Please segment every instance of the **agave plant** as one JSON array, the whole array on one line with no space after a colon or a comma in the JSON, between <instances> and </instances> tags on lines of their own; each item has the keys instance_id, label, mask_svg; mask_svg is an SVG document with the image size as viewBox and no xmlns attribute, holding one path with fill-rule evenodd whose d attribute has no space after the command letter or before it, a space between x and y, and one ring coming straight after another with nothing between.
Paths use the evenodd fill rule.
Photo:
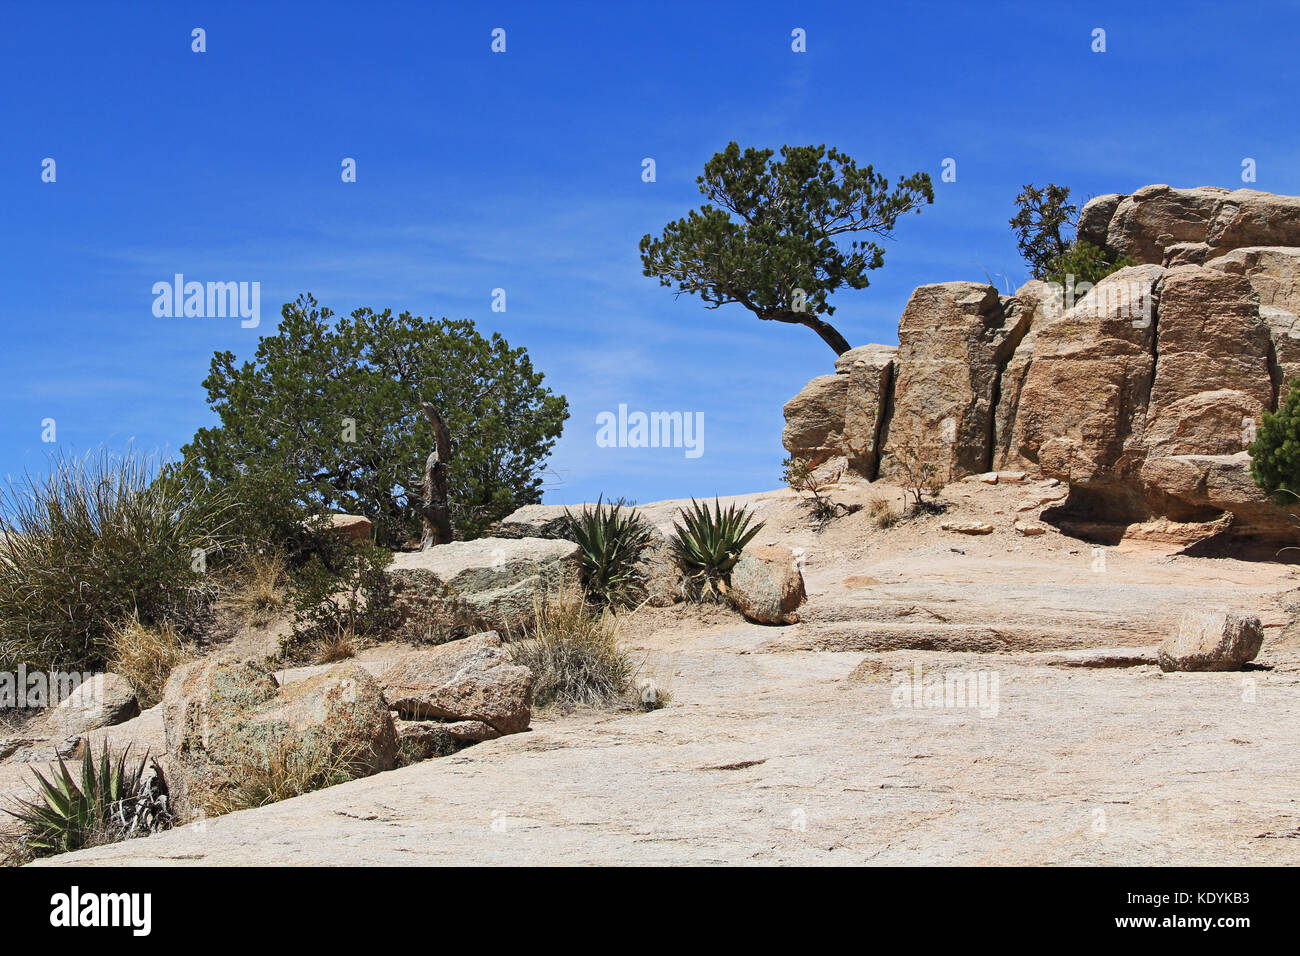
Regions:
<instances>
[{"instance_id":1,"label":"agave plant","mask_svg":"<svg viewBox=\"0 0 1300 956\"><path fill-rule=\"evenodd\" d=\"M681 509L682 523L674 522L674 533L669 542L673 555L687 578L696 597L714 599L728 590L730 573L745 547L764 526L764 521L750 527L752 517L745 508L732 504L724 513L716 497L713 511L691 499L691 510Z\"/></svg>"},{"instance_id":2,"label":"agave plant","mask_svg":"<svg viewBox=\"0 0 1300 956\"><path fill-rule=\"evenodd\" d=\"M156 760L150 761L148 754L135 765L129 763L129 746L116 758L111 757L106 740L97 766L88 745L84 751L79 782L61 757L56 770L51 766L49 779L36 770L38 801L19 800L17 809L4 811L19 821L24 830L23 841L31 855L44 856L66 852L103 842L113 842L168 828L172 824L166 781Z\"/></svg>"},{"instance_id":3,"label":"agave plant","mask_svg":"<svg viewBox=\"0 0 1300 956\"><path fill-rule=\"evenodd\" d=\"M640 576L635 567L642 551L650 542L653 530L634 509L623 510L622 502L605 505L602 497L594 507L586 506L576 515L565 510L571 536L581 550L581 577L584 590L590 600L603 606L634 603L641 584Z\"/></svg>"}]
</instances>

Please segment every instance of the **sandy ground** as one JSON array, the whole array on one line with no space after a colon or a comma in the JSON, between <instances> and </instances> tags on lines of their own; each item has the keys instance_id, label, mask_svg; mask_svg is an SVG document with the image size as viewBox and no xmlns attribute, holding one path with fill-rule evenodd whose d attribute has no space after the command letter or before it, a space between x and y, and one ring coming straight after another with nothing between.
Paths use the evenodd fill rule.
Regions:
<instances>
[{"instance_id":1,"label":"sandy ground","mask_svg":"<svg viewBox=\"0 0 1300 956\"><path fill-rule=\"evenodd\" d=\"M724 608L646 609L625 621L625 641L672 702L657 712L540 713L528 732L478 745L457 754L155 836L44 861L55 865L238 864L1239 864L1300 862L1300 805L1296 797L1300 710L1300 641L1290 623L1298 570L1286 564L1185 556L1169 545L1128 543L1101 549L1056 531L1025 538L1012 528L1037 516L1015 510L1028 496L1053 494L1047 485L989 486L974 482L948 488L949 513L877 530L864 509L814 533L789 491L744 497L768 522L759 540L804 548L809 599L802 623L782 628L753 625ZM1267 629L1255 669L1221 674L1162 674L1153 653L1185 607L1218 602L1260 614ZM112 740L159 746L161 723L155 710L108 733ZM995 532L973 537L941 529L950 520L987 520ZM877 487L836 492L847 503L862 503L883 492ZM655 521L666 521L674 509L668 503L646 506ZM362 656L378 670L391 654L381 647ZM0 765L0 790L20 767Z\"/></svg>"}]
</instances>

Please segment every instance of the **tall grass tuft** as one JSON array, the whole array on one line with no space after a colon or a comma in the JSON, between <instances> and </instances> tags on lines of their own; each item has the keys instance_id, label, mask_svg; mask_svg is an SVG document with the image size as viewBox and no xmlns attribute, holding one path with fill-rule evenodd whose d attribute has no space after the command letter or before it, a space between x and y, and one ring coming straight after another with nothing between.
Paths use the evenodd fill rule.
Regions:
<instances>
[{"instance_id":1,"label":"tall grass tuft","mask_svg":"<svg viewBox=\"0 0 1300 956\"><path fill-rule=\"evenodd\" d=\"M91 670L103 667L110 652L110 632L114 624L134 617L147 626L170 621L183 631L193 626L209 608L217 590L205 566L225 545L226 510L219 499L134 451L118 455L106 451L80 458L53 455L47 477L27 476L0 489L0 669L12 669L21 663L46 670Z\"/></svg>"},{"instance_id":2,"label":"tall grass tuft","mask_svg":"<svg viewBox=\"0 0 1300 956\"><path fill-rule=\"evenodd\" d=\"M534 676L534 700L540 706L555 704L584 705L604 705L626 699L635 668L618 641L618 624L612 611L607 608L594 613L574 589L562 587L551 593L534 597L534 625L528 637L511 643L510 648L514 661L531 669Z\"/></svg>"},{"instance_id":3,"label":"tall grass tuft","mask_svg":"<svg viewBox=\"0 0 1300 956\"><path fill-rule=\"evenodd\" d=\"M161 700L163 689L173 669L193 658L193 652L169 621L146 626L134 614L129 618L111 627L109 640L110 648L108 665L111 670L125 678L134 688L141 709L151 708Z\"/></svg>"}]
</instances>

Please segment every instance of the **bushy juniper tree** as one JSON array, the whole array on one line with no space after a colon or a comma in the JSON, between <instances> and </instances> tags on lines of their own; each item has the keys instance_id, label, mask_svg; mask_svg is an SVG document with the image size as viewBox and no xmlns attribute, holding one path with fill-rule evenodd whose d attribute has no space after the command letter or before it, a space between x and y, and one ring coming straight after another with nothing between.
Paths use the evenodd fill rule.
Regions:
<instances>
[{"instance_id":1,"label":"bushy juniper tree","mask_svg":"<svg viewBox=\"0 0 1300 956\"><path fill-rule=\"evenodd\" d=\"M640 244L644 273L681 293L697 293L711 309L737 302L762 320L802 325L812 329L839 355L851 348L845 337L826 320L836 311L828 299L840 286L861 289L869 285L867 273L884 265L884 249L875 241L890 238L900 217L934 201L930 176L918 172L901 180L895 189L870 166L859 168L852 158L825 146L783 146L777 160L772 149L741 149L734 141L707 163L696 184L708 203L665 226L661 236L645 235Z\"/></svg>"},{"instance_id":2,"label":"bushy juniper tree","mask_svg":"<svg viewBox=\"0 0 1300 956\"><path fill-rule=\"evenodd\" d=\"M552 394L522 348L513 348L497 333L485 339L468 320L431 319L363 308L333 322L333 313L308 295L284 306L278 332L261 339L253 360L238 364L230 351L215 353L204 386L221 425L200 429L183 451L186 465L217 484L256 485L260 497L286 497L372 518L382 544L420 537L422 488L427 457L437 442L424 402L440 411L451 439L445 477L453 526L460 535L471 538L520 505L540 501L541 467L569 414L565 398Z\"/></svg>"}]
</instances>

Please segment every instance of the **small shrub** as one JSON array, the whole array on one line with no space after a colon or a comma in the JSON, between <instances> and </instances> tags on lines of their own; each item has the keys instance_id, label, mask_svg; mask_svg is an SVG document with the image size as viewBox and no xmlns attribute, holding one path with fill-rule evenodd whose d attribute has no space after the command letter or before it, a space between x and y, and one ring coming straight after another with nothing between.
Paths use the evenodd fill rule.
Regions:
<instances>
[{"instance_id":1,"label":"small shrub","mask_svg":"<svg viewBox=\"0 0 1300 956\"><path fill-rule=\"evenodd\" d=\"M906 493L913 497L912 504L905 509L908 515L942 513L947 507L935 499L945 485L945 481L937 465L927 459L918 441L902 443L898 450L896 459L902 471ZM925 493L930 493L931 501L925 501Z\"/></svg>"},{"instance_id":2,"label":"small shrub","mask_svg":"<svg viewBox=\"0 0 1300 956\"><path fill-rule=\"evenodd\" d=\"M81 459L52 458L49 476L40 479L28 476L0 491L0 669L12 670L19 664L46 670L99 670L106 662L111 627L132 615L148 626L171 620L181 631L193 631L210 610L218 589L206 566L225 547L228 510L223 500L167 471L159 474L153 459L130 452L119 456L106 452Z\"/></svg>"},{"instance_id":3,"label":"small shrub","mask_svg":"<svg viewBox=\"0 0 1300 956\"><path fill-rule=\"evenodd\" d=\"M9 850L11 857L52 855L149 834L172 826L165 778L156 761L150 761L147 755L133 766L128 762L129 747L113 758L106 742L97 766L89 746L85 746L79 782L61 758L56 772L52 766L48 778L35 769L37 801L18 800L16 809L3 811L19 821L18 847ZM146 765L152 772L146 776Z\"/></svg>"},{"instance_id":4,"label":"small shrub","mask_svg":"<svg viewBox=\"0 0 1300 956\"><path fill-rule=\"evenodd\" d=\"M1268 494L1280 505L1293 503L1296 491L1300 491L1300 382L1291 382L1289 392L1279 404L1278 411L1265 414L1248 449L1251 460L1251 474L1257 486Z\"/></svg>"},{"instance_id":5,"label":"small shrub","mask_svg":"<svg viewBox=\"0 0 1300 956\"><path fill-rule=\"evenodd\" d=\"M686 576L689 590L694 598L716 600L727 591L731 571L745 547L765 525L763 521L749 528L752 517L747 510L733 504L723 513L716 498L713 512L692 499L691 510L681 509L682 523L674 522L674 533L669 542L674 558Z\"/></svg>"},{"instance_id":6,"label":"small shrub","mask_svg":"<svg viewBox=\"0 0 1300 956\"><path fill-rule=\"evenodd\" d=\"M1105 250L1085 242L1075 241L1062 253L1046 264L1046 281L1058 283L1063 289L1072 285L1076 287L1084 283L1095 285L1106 277L1124 267L1138 264L1130 257L1119 258Z\"/></svg>"},{"instance_id":7,"label":"small shrub","mask_svg":"<svg viewBox=\"0 0 1300 956\"><path fill-rule=\"evenodd\" d=\"M526 638L512 642L510 648L515 662L530 668L534 676L534 700L539 704L602 705L626 699L634 668L618 641L618 625L612 611L606 608L593 613L579 595L562 587L556 591L534 599L534 625Z\"/></svg>"},{"instance_id":8,"label":"small shrub","mask_svg":"<svg viewBox=\"0 0 1300 956\"><path fill-rule=\"evenodd\" d=\"M385 570L392 560L392 552L367 542L361 545L343 545L327 556L314 555L296 574L290 589L294 615L293 640L315 641L342 633L365 636L381 633L392 625L393 611L391 585Z\"/></svg>"},{"instance_id":9,"label":"small shrub","mask_svg":"<svg viewBox=\"0 0 1300 956\"><path fill-rule=\"evenodd\" d=\"M231 769L231 786L219 792L209 793L202 797L200 809L207 815L218 815L268 805L351 780L356 778L355 754L349 751L337 752L329 748L313 747L301 748L294 741L279 739L263 753L245 752Z\"/></svg>"},{"instance_id":10,"label":"small shrub","mask_svg":"<svg viewBox=\"0 0 1300 956\"><path fill-rule=\"evenodd\" d=\"M806 502L813 525L819 531L823 530L833 519L842 515L854 513L861 506L852 506L832 501L823 491L830 483L824 480L811 466L807 459L799 458L789 458L783 464L783 478L791 489L808 495Z\"/></svg>"},{"instance_id":11,"label":"small shrub","mask_svg":"<svg viewBox=\"0 0 1300 956\"><path fill-rule=\"evenodd\" d=\"M565 511L572 538L581 548L581 582L588 599L601 606L626 606L636 604L644 592L644 586L636 567L642 551L651 541L653 530L635 510L624 511L621 503L605 504L599 499L595 507L585 506L575 515Z\"/></svg>"},{"instance_id":12,"label":"small shrub","mask_svg":"<svg viewBox=\"0 0 1300 956\"><path fill-rule=\"evenodd\" d=\"M112 627L110 637L109 668L122 676L134 687L141 710L151 707L160 702L166 681L174 669L192 658L192 651L169 621L151 626L142 624L136 614Z\"/></svg>"}]
</instances>

